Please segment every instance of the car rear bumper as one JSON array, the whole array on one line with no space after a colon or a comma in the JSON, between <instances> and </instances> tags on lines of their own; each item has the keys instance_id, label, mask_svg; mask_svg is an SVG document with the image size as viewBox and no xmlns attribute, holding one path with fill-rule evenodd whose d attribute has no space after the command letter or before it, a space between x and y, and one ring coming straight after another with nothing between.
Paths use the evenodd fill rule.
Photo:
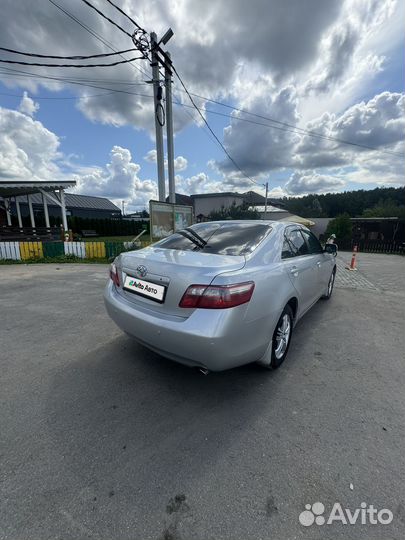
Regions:
<instances>
[{"instance_id":1,"label":"car rear bumper","mask_svg":"<svg viewBox=\"0 0 405 540\"><path fill-rule=\"evenodd\" d=\"M168 318L156 313L141 311L117 292L114 285L109 280L104 293L104 300L108 314L118 327L134 338L143 345L172 360L194 367L202 367L212 371L220 371L252 362L261 358L265 351L271 336L268 331L270 325L268 320L246 322L244 318L246 311L245 305L223 310L197 309L188 317L184 319L177 317Z\"/></svg>"}]
</instances>

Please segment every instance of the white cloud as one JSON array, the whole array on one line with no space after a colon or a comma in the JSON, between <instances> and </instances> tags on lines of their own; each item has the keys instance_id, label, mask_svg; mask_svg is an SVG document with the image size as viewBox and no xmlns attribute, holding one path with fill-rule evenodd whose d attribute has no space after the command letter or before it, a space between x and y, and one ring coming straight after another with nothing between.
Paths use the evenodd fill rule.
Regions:
<instances>
[{"instance_id":1,"label":"white cloud","mask_svg":"<svg viewBox=\"0 0 405 540\"><path fill-rule=\"evenodd\" d=\"M20 103L19 107L19 111L24 114L26 114L32 117L36 114L35 113L39 110L39 104L29 97L26 91L24 91L23 97Z\"/></svg>"},{"instance_id":2,"label":"white cloud","mask_svg":"<svg viewBox=\"0 0 405 540\"><path fill-rule=\"evenodd\" d=\"M285 191L290 195L304 195L310 193L320 193L338 191L342 189L346 185L345 181L338 177L328 176L319 174L314 171L308 171L305 173L294 172L286 183L285 186Z\"/></svg>"},{"instance_id":3,"label":"white cloud","mask_svg":"<svg viewBox=\"0 0 405 540\"><path fill-rule=\"evenodd\" d=\"M150 180L143 180L139 178L139 173L141 169L140 165L132 161L132 157L129 150L115 145L110 152L110 162L106 164L104 168L96 167L80 175L76 175L75 179L77 180L76 192L92 195L104 196L118 203L122 200L126 201L128 209L147 206L150 199L156 197L156 183Z\"/></svg>"},{"instance_id":4,"label":"white cloud","mask_svg":"<svg viewBox=\"0 0 405 540\"><path fill-rule=\"evenodd\" d=\"M44 127L42 123L21 112L0 108L0 179L41 180L47 180L61 178L62 174L57 164L60 154L58 150L60 143L59 138L53 133Z\"/></svg>"},{"instance_id":5,"label":"white cloud","mask_svg":"<svg viewBox=\"0 0 405 540\"><path fill-rule=\"evenodd\" d=\"M389 66L393 52L402 46L405 3L394 0L340 0L295 2L293 7L278 0L250 0L248 9L245 0L220 0L206 4L198 0L138 1L136 6L126 0L122 7L148 30L156 30L159 36L171 25L176 33L169 46L178 69L189 89L255 113L325 134L395 151L403 151L403 94L384 92L367 101L360 100L372 94L373 79ZM319 190L323 179L339 178L341 173L327 169L339 167L352 182L366 182L367 175L376 182L398 183L402 177L397 158L386 158L379 154L281 130L280 125L250 116L251 120L272 124L273 128L238 121L248 116L235 111L220 139L243 170L261 183L269 171L288 169L298 171L295 181L290 184L295 190L309 183ZM143 60L130 65L93 69L84 78L93 78L93 89L47 79L39 82L29 77L10 78L11 73L0 75L5 84L29 89L33 97L40 86L52 91L68 88L82 98L76 106L91 121L115 126L130 125L153 136L154 130L152 88L144 82L150 79L150 66ZM4 41L16 48L42 53L71 54L106 52L104 46L54 6L36 1L28 12L24 3L3 0L0 30ZM32 119L39 105L25 93L20 105L20 113L5 113L14 129L0 132L0 172L22 177L61 175L57 136ZM122 148L111 156L111 166L82 172L100 193L105 188L117 194L122 188L118 178L126 185L142 182L132 160ZM188 190L250 189L252 185L227 159L219 159L214 163L215 181L204 172L181 180ZM128 47L127 39L80 2L70 8L78 18L122 50ZM174 106L175 132L199 118L196 111ZM176 172L187 170L187 159L181 155L176 158ZM174 84L175 98L186 104L190 104L184 93L178 92ZM152 150L143 158L152 164L156 158ZM35 73L49 75L49 70L35 67ZM73 76L70 70L57 70L58 74ZM202 112L206 114L204 100L197 100ZM203 161L213 157L208 146ZM117 15L110 6L103 6L107 13Z\"/></svg>"},{"instance_id":6,"label":"white cloud","mask_svg":"<svg viewBox=\"0 0 405 540\"><path fill-rule=\"evenodd\" d=\"M382 59L367 52L367 42L370 36L388 20L393 14L396 2L392 0L354 0L344 2L341 14L330 30L323 35L320 46L321 52L305 86L306 91L318 93L331 92L344 77L350 81L351 74L355 69L357 81L359 77L359 66L364 58L368 58L368 69L377 71L381 69Z\"/></svg>"},{"instance_id":7,"label":"white cloud","mask_svg":"<svg viewBox=\"0 0 405 540\"><path fill-rule=\"evenodd\" d=\"M179 172L183 171L187 168L188 164L188 160L184 157L183 156L179 156L174 159L174 167L175 171Z\"/></svg>"},{"instance_id":8,"label":"white cloud","mask_svg":"<svg viewBox=\"0 0 405 540\"><path fill-rule=\"evenodd\" d=\"M247 117L244 113L234 112L229 126L224 129L224 144L228 152L235 160L241 169L248 175L255 176L270 170L290 166L292 147L299 140L298 136L290 131L281 129L279 124L251 117ZM256 89L242 105L242 109L254 110L256 114L272 118L277 121L286 122L293 125L298 123L297 104L297 96L293 86L288 86L273 94L270 92L266 93L258 80ZM216 164L220 171L226 175L237 170L234 164L225 158L224 160ZM238 121L238 118L247 118L265 125L260 125ZM270 128L266 126L274 126Z\"/></svg>"},{"instance_id":9,"label":"white cloud","mask_svg":"<svg viewBox=\"0 0 405 540\"><path fill-rule=\"evenodd\" d=\"M325 114L306 125L306 129L325 136L330 136L336 139L352 142L361 145L397 152L404 152L405 112L405 94L384 92L365 102L361 102L352 106L340 116ZM363 154L367 154L368 163L380 160L382 155L368 150L360 146L347 145L324 139L313 138L308 135L304 135L295 149L294 166L304 169L348 165L354 166L362 163ZM399 162L400 158L392 156L391 160Z\"/></svg>"},{"instance_id":10,"label":"white cloud","mask_svg":"<svg viewBox=\"0 0 405 540\"><path fill-rule=\"evenodd\" d=\"M157 151L154 149L153 149L149 151L148 152L144 157L143 159L148 162L151 163L156 163L157 159Z\"/></svg>"},{"instance_id":11,"label":"white cloud","mask_svg":"<svg viewBox=\"0 0 405 540\"><path fill-rule=\"evenodd\" d=\"M291 76L309 68L318 57L318 46L321 39L342 12L342 0L296 2L291 10L277 0L252 0L247 10L245 0L220 0L207 6L199 0L172 1L158 0L152 3L147 0L139 0L136 6L125 2L124 9L149 30L154 29L159 35L171 25L175 34L169 45L177 68L191 89L213 96L233 95L232 85L241 65L251 65L256 77L260 73L275 80L291 80ZM94 79L93 85L106 91L85 89L81 86L47 80L38 82L28 78L16 78L12 84L35 90L40 84L53 91L67 86L83 98L76 106L91 121L118 126L131 124L135 129L145 129L152 135L154 130L152 90L150 85L138 86L150 78L150 65L138 59L135 63L109 68L92 68L91 75ZM3 0L0 31L4 41L20 49L45 53L50 50L55 54L79 54L84 51L104 52L106 47L54 6L36 2L28 12L24 5L12 0ZM74 11L74 15L118 48L128 48L128 39L81 2L67 9ZM194 114L175 106L175 129L179 130L195 118ZM102 5L109 15L118 15L111 7ZM50 71L39 67L35 72L48 75ZM85 98L89 94L104 94L99 97ZM112 87L120 92L111 94ZM32 28L41 29L33 33Z\"/></svg>"},{"instance_id":12,"label":"white cloud","mask_svg":"<svg viewBox=\"0 0 405 540\"><path fill-rule=\"evenodd\" d=\"M288 196L288 194L284 187L278 186L274 188L273 188L268 192L268 196L270 199L273 198L281 198L287 196Z\"/></svg>"},{"instance_id":13,"label":"white cloud","mask_svg":"<svg viewBox=\"0 0 405 540\"><path fill-rule=\"evenodd\" d=\"M186 169L188 165L188 161L185 157L181 156L179 156L174 159L174 168L176 172L180 172L185 170ZM143 159L148 162L151 163L156 163L157 161L157 150L153 149L149 151L146 154ZM167 159L165 159L164 162L166 169L168 163Z\"/></svg>"}]
</instances>

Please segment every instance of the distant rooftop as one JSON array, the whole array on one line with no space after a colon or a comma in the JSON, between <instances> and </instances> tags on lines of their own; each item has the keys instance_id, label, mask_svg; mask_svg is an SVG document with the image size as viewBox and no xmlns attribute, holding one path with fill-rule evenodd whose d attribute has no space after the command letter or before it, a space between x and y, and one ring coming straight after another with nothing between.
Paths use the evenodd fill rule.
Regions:
<instances>
[{"instance_id":1,"label":"distant rooftop","mask_svg":"<svg viewBox=\"0 0 405 540\"><path fill-rule=\"evenodd\" d=\"M191 196L175 192L175 200L176 204L191 206L192 206L193 203L192 202ZM169 202L169 197L166 197L166 202Z\"/></svg>"},{"instance_id":2,"label":"distant rooftop","mask_svg":"<svg viewBox=\"0 0 405 540\"><path fill-rule=\"evenodd\" d=\"M71 193L65 193L65 202L67 208L81 208L86 209L107 210L117 212L122 212L116 205L106 198L95 196L73 194ZM31 195L32 204L42 204L42 194L35 193ZM20 203L26 203L27 201L26 196L18 196L17 199ZM48 205L51 206L53 205L48 200Z\"/></svg>"},{"instance_id":3,"label":"distant rooftop","mask_svg":"<svg viewBox=\"0 0 405 540\"><path fill-rule=\"evenodd\" d=\"M190 196L192 199L197 198L204 198L221 197L228 196L235 197L244 198L244 195L239 193L233 192L218 192L214 193L211 193L193 194Z\"/></svg>"},{"instance_id":4,"label":"distant rooftop","mask_svg":"<svg viewBox=\"0 0 405 540\"><path fill-rule=\"evenodd\" d=\"M56 189L65 189L76 185L76 181L36 181L18 180L10 181L0 180L0 197L9 198L18 195L23 195L35 193L38 193L39 188L45 191L52 191Z\"/></svg>"},{"instance_id":5,"label":"distant rooftop","mask_svg":"<svg viewBox=\"0 0 405 540\"><path fill-rule=\"evenodd\" d=\"M269 204L267 206L267 212L273 212L288 213L287 210L277 207L276 207ZM266 208L265 205L261 206L253 205L249 207L261 213L264 213Z\"/></svg>"}]
</instances>

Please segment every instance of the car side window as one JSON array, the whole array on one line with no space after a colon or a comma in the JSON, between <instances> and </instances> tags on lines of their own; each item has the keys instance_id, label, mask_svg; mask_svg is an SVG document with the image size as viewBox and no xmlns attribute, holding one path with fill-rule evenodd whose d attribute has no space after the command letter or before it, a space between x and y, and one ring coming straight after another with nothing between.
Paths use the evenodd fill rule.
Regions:
<instances>
[{"instance_id":1,"label":"car side window","mask_svg":"<svg viewBox=\"0 0 405 540\"><path fill-rule=\"evenodd\" d=\"M314 234L309 231L303 230L301 231L308 245L309 253L314 254L318 253L322 253L323 251L322 247L320 243L314 235Z\"/></svg>"},{"instance_id":2,"label":"car side window","mask_svg":"<svg viewBox=\"0 0 405 540\"><path fill-rule=\"evenodd\" d=\"M281 258L284 259L290 258L295 256L295 252L293 248L287 239L285 237L283 244Z\"/></svg>"},{"instance_id":3,"label":"car side window","mask_svg":"<svg viewBox=\"0 0 405 540\"><path fill-rule=\"evenodd\" d=\"M309 253L308 246L304 238L299 229L294 229L292 230L288 230L285 235L285 238L288 244L293 255L291 256L296 256L305 255ZM283 248L284 251L284 245Z\"/></svg>"}]
</instances>

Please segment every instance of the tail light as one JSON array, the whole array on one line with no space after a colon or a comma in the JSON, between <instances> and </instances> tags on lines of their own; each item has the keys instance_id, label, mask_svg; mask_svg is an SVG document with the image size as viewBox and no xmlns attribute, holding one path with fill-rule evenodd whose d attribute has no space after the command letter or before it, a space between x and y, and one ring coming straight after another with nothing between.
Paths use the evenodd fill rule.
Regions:
<instances>
[{"instance_id":1,"label":"tail light","mask_svg":"<svg viewBox=\"0 0 405 540\"><path fill-rule=\"evenodd\" d=\"M113 262L110 267L110 277L114 284L119 287L120 286L120 282L119 278L118 271L115 264Z\"/></svg>"},{"instance_id":2,"label":"tail light","mask_svg":"<svg viewBox=\"0 0 405 540\"><path fill-rule=\"evenodd\" d=\"M218 286L211 286L194 284L188 287L179 304L179 307L188 308L223 309L234 307L249 302L251 298L255 286L254 282L247 282L237 284Z\"/></svg>"}]
</instances>

